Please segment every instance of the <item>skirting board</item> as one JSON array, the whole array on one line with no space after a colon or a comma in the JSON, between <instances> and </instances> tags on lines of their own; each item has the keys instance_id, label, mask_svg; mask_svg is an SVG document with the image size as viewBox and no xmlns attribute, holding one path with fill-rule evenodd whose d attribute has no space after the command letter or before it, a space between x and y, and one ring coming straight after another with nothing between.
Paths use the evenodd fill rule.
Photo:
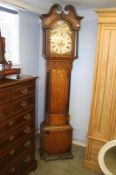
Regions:
<instances>
[{"instance_id":1,"label":"skirting board","mask_svg":"<svg viewBox=\"0 0 116 175\"><path fill-rule=\"evenodd\" d=\"M73 140L72 139L72 144L82 146L82 147L86 147L86 144Z\"/></svg>"}]
</instances>

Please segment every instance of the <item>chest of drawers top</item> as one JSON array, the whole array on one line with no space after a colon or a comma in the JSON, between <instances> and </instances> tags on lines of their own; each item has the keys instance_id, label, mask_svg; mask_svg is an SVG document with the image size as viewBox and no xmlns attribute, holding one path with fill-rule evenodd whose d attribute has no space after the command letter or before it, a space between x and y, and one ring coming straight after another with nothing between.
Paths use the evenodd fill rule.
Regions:
<instances>
[{"instance_id":1,"label":"chest of drawers top","mask_svg":"<svg viewBox=\"0 0 116 175\"><path fill-rule=\"evenodd\" d=\"M2 88L9 87L10 87L14 85L19 85L21 83L25 83L29 81L34 80L38 77L34 76L26 75L21 75L21 78L19 79L17 79L15 75L11 75L4 78L1 78L0 81L0 91Z\"/></svg>"},{"instance_id":2,"label":"chest of drawers top","mask_svg":"<svg viewBox=\"0 0 116 175\"><path fill-rule=\"evenodd\" d=\"M6 103L10 101L12 99L14 100L15 99L23 97L26 95L30 95L31 93L35 91L35 82L34 84L36 77L24 75L22 75L20 79L18 79L17 81L16 76L9 76L5 78L1 79L0 80L0 104Z\"/></svg>"}]
</instances>

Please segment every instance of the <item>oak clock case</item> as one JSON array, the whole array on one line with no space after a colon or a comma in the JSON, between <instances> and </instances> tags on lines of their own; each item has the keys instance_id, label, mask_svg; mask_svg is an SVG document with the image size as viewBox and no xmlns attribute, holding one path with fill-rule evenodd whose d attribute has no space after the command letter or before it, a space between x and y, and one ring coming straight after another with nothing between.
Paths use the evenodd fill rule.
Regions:
<instances>
[{"instance_id":1,"label":"oak clock case","mask_svg":"<svg viewBox=\"0 0 116 175\"><path fill-rule=\"evenodd\" d=\"M60 158L72 158L71 148L72 136L72 128L69 122L69 106L70 84L70 80L72 65L73 60L77 57L77 39L78 31L80 28L80 21L83 17L78 16L73 6L67 5L64 9L58 4L54 4L51 8L48 14L44 14L41 16L43 28L43 54L46 60L46 95L45 116L44 120L41 124L40 135L40 154L41 158L48 160Z\"/></svg>"}]
</instances>

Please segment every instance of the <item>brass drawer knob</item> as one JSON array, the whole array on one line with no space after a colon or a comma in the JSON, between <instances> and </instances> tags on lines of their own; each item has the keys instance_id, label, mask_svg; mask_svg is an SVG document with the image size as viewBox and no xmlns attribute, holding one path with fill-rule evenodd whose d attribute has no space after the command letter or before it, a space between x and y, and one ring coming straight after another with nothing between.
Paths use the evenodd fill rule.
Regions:
<instances>
[{"instance_id":1,"label":"brass drawer knob","mask_svg":"<svg viewBox=\"0 0 116 175\"><path fill-rule=\"evenodd\" d=\"M31 127L26 127L24 130L24 131L26 134L30 134L31 130Z\"/></svg>"},{"instance_id":2,"label":"brass drawer knob","mask_svg":"<svg viewBox=\"0 0 116 175\"><path fill-rule=\"evenodd\" d=\"M12 155L14 155L15 151L15 149L11 149L13 150L10 150L9 154Z\"/></svg>"},{"instance_id":3,"label":"brass drawer knob","mask_svg":"<svg viewBox=\"0 0 116 175\"><path fill-rule=\"evenodd\" d=\"M24 147L29 147L31 145L31 141L30 140L24 143Z\"/></svg>"},{"instance_id":4,"label":"brass drawer knob","mask_svg":"<svg viewBox=\"0 0 116 175\"><path fill-rule=\"evenodd\" d=\"M22 90L20 91L23 95L27 95L28 93L28 89L26 88L22 88L24 89L20 89Z\"/></svg>"},{"instance_id":5,"label":"brass drawer knob","mask_svg":"<svg viewBox=\"0 0 116 175\"><path fill-rule=\"evenodd\" d=\"M11 135L9 138L10 141L14 140L14 135Z\"/></svg>"},{"instance_id":6,"label":"brass drawer knob","mask_svg":"<svg viewBox=\"0 0 116 175\"><path fill-rule=\"evenodd\" d=\"M22 101L24 102L21 102L20 106L24 108L26 108L28 104L27 101Z\"/></svg>"},{"instance_id":7,"label":"brass drawer knob","mask_svg":"<svg viewBox=\"0 0 116 175\"><path fill-rule=\"evenodd\" d=\"M24 161L24 162L29 163L31 161L31 157L29 156L25 158Z\"/></svg>"},{"instance_id":8,"label":"brass drawer knob","mask_svg":"<svg viewBox=\"0 0 116 175\"><path fill-rule=\"evenodd\" d=\"M24 116L24 119L28 121L29 120L31 119L31 115L32 114L28 113Z\"/></svg>"},{"instance_id":9,"label":"brass drawer knob","mask_svg":"<svg viewBox=\"0 0 116 175\"><path fill-rule=\"evenodd\" d=\"M8 124L8 126L13 126L14 122L15 121L10 121Z\"/></svg>"},{"instance_id":10,"label":"brass drawer knob","mask_svg":"<svg viewBox=\"0 0 116 175\"><path fill-rule=\"evenodd\" d=\"M10 171L12 173L14 173L16 169L15 167L12 167Z\"/></svg>"}]
</instances>

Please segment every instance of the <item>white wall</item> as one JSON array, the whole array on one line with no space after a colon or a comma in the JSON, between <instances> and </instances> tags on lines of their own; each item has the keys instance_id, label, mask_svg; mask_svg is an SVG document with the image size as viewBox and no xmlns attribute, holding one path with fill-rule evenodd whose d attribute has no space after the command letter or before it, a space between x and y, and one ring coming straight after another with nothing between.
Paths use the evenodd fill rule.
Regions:
<instances>
[{"instance_id":1,"label":"white wall","mask_svg":"<svg viewBox=\"0 0 116 175\"><path fill-rule=\"evenodd\" d=\"M38 73L39 55L39 43L40 31L39 22L38 18L39 19L38 15L33 13L24 11L20 11L19 16L20 25L19 34L20 34L19 38L20 48L20 60L22 69L22 73L28 74L32 74L36 75Z\"/></svg>"},{"instance_id":2,"label":"white wall","mask_svg":"<svg viewBox=\"0 0 116 175\"><path fill-rule=\"evenodd\" d=\"M42 41L43 37L42 39L43 34L41 22L40 20L40 32L39 47L39 66L38 64L39 68L39 85L38 89L39 87L38 92L38 121L37 128L38 132L40 128L40 123L43 122L44 118L44 109L45 99L44 101L45 97L45 82L46 84L45 79L45 67L46 61L43 57L43 48L42 50L43 43Z\"/></svg>"},{"instance_id":3,"label":"white wall","mask_svg":"<svg viewBox=\"0 0 116 175\"><path fill-rule=\"evenodd\" d=\"M69 109L70 117L70 122L73 127L73 139L78 142L86 143L86 138L88 127L89 116L90 110L90 103L92 87L93 74L95 58L96 39L97 29L97 20L95 12L91 11L87 11L83 10L84 11L78 11L79 15L84 17L81 23L81 29L79 33L79 39L78 52L79 58L74 61L72 72L71 81L70 106L70 111ZM36 127L39 131L39 126L44 117L44 99L45 77L45 61L42 57L42 31L40 25L38 21L38 16L32 13L22 12L20 14L20 51L20 55L23 73L29 74L40 75L39 84L37 82L37 105L38 107L36 111Z\"/></svg>"},{"instance_id":4,"label":"white wall","mask_svg":"<svg viewBox=\"0 0 116 175\"><path fill-rule=\"evenodd\" d=\"M39 19L38 15L33 13L24 11L20 11L19 14L19 19L20 23L19 34L20 34L19 38L20 54L21 70L23 74L26 74L38 76L39 74L39 55L40 33L40 26ZM37 78L37 81L36 86L37 84L36 90L37 88L36 95L36 128L38 128L39 124L39 119L38 96L39 91L38 93L39 86L38 81L39 81Z\"/></svg>"},{"instance_id":5,"label":"white wall","mask_svg":"<svg viewBox=\"0 0 116 175\"><path fill-rule=\"evenodd\" d=\"M84 17L84 18L81 22L81 28L79 33L79 37L78 54L79 58L78 59L74 61L72 72L71 83L70 106L70 111L69 109L70 115L70 122L73 127L73 140L85 144L86 142L88 127L89 118L90 112L90 105L91 99L93 75L95 59L96 42L97 28L97 18L95 13L96 12L88 10L90 11L78 11L79 15Z\"/></svg>"}]
</instances>

